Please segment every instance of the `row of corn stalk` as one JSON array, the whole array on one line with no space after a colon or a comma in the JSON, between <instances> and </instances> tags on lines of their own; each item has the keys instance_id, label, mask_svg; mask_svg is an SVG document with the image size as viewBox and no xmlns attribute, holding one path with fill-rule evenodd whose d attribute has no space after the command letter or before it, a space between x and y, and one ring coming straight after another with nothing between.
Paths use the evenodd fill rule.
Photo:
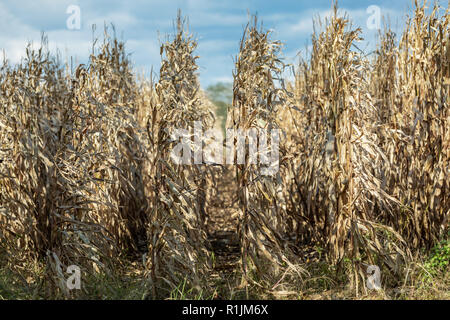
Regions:
<instances>
[{"instance_id":1,"label":"row of corn stalk","mask_svg":"<svg viewBox=\"0 0 450 320\"><path fill-rule=\"evenodd\" d=\"M426 14L425 3L420 7L416 2L416 9L398 45L390 29L384 33L374 59L367 58L351 46L360 38L360 30L351 26L348 18L339 14L336 5L331 18L318 26L320 30L313 35L310 61L302 61L297 69L293 100L289 103L295 107L285 107L280 113L284 129L289 133L285 143L290 157L283 175L288 213L295 223L290 224L295 246L312 245L324 247L330 262L341 267L346 260L350 262L351 279L358 292L365 287L361 284L366 277L365 267L375 264L386 270L396 279L401 279L404 264L410 260L412 250L431 246L448 232L448 216L450 208L448 189L449 163L448 144L449 139L448 90L446 75L449 66L448 53L448 9L442 13L436 5L430 15Z\"/></svg>"},{"instance_id":2,"label":"row of corn stalk","mask_svg":"<svg viewBox=\"0 0 450 320\"><path fill-rule=\"evenodd\" d=\"M274 285L273 280L293 274L301 277L303 270L291 262L292 255L284 240L287 219L284 196L282 192L282 180L278 169L280 162L286 155L283 149L279 150L276 142L281 138L275 133L279 128L277 112L280 107L284 106L289 95L283 87L281 76L285 66L278 56L281 50L281 43L270 39L270 33L263 30L255 15L246 27L240 45L240 51L236 61L236 67L234 75L232 107L228 111L227 128L235 132L247 133L243 142L241 137L236 137L233 142L235 151L245 145L245 160L240 164L238 152L233 153L236 170L236 180L239 190L240 215L238 229L241 246L242 269L245 283L267 286ZM269 155L278 152L278 157L271 159ZM263 163L269 158L269 163Z\"/></svg>"},{"instance_id":3,"label":"row of corn stalk","mask_svg":"<svg viewBox=\"0 0 450 320\"><path fill-rule=\"evenodd\" d=\"M205 129L211 128L214 119L199 89L196 71L195 42L186 29L180 15L177 21L177 32L173 40L162 45L163 58L158 82L138 81L132 71L124 43L109 35L106 28L102 44L95 42L88 63L78 66L73 73L48 51L45 38L39 50L28 47L26 58L18 65L12 66L6 61L2 64L0 78L0 136L1 150L0 177L0 239L8 249L11 264L16 267L36 259L45 263L55 293L70 296L65 283L68 275L64 272L69 265L78 265L84 274L117 270L126 259L142 261L149 276L149 283L154 297L168 296L162 289L171 291L184 281L199 289L210 267L209 254L206 249L204 190L206 167L174 165L169 155L176 142L169 136L173 129L186 127L194 121L202 121Z\"/></svg>"},{"instance_id":4,"label":"row of corn stalk","mask_svg":"<svg viewBox=\"0 0 450 320\"><path fill-rule=\"evenodd\" d=\"M328 261L340 268L345 266L356 292L365 291L366 266L378 265L395 281L401 278L414 250L431 246L448 232L448 218L450 207L448 191L449 161L449 128L448 88L449 58L448 9L443 13L437 5L426 15L426 2L420 6L416 3L416 8L398 45L390 29L381 35L379 48L372 60L353 47L361 38L361 29L352 27L348 17L339 13L336 4L330 19L319 21L312 39L312 51L309 60L299 64L294 85L286 92L283 81L275 84L284 66L279 57L280 43L269 39L269 33L257 28L256 17L245 30L236 62L233 104L228 113L228 128L265 130L279 127L284 134L280 146L280 175L264 177L252 157L261 157L260 153L248 150L252 137L247 137L247 152L244 164L237 166L236 177L240 190L241 217L239 226L242 249L242 267L248 281L250 271L270 287L296 265L302 246L324 247Z\"/></svg>"},{"instance_id":5,"label":"row of corn stalk","mask_svg":"<svg viewBox=\"0 0 450 320\"><path fill-rule=\"evenodd\" d=\"M194 54L197 44L187 28L186 22L179 13L176 23L177 30L173 39L161 45L162 61L159 80L154 87L154 98L148 106L146 126L150 144L148 152L151 156L149 175L153 189L151 217L148 232L149 254L147 258L147 270L156 286L162 278L173 289L184 281L200 291L211 266L210 256L207 247L205 219L205 182L206 168L201 165L189 165L177 164L171 161L171 152L180 141L171 137L173 130L193 128L194 122L199 121L206 130L212 127L215 118L202 98L196 72L198 68ZM195 151L194 142L199 138L190 130L183 141L188 143L191 150Z\"/></svg>"}]
</instances>

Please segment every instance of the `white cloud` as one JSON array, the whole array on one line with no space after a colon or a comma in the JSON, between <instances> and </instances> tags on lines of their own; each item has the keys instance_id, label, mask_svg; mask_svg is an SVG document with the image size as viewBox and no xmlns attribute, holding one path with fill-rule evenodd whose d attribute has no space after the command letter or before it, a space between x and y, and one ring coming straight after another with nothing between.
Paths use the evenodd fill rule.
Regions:
<instances>
[{"instance_id":1,"label":"white cloud","mask_svg":"<svg viewBox=\"0 0 450 320\"><path fill-rule=\"evenodd\" d=\"M95 18L91 17L85 22L83 24L88 28L94 24L98 27L103 26L105 22L107 25L113 23L117 31L118 30L125 29L135 27L139 24L140 20L126 12L113 12L103 16L95 16Z\"/></svg>"},{"instance_id":2,"label":"white cloud","mask_svg":"<svg viewBox=\"0 0 450 320\"><path fill-rule=\"evenodd\" d=\"M232 83L233 81L233 77L231 76L224 76L220 77L214 77L211 79L213 83L219 82L228 83Z\"/></svg>"},{"instance_id":3,"label":"white cloud","mask_svg":"<svg viewBox=\"0 0 450 320\"><path fill-rule=\"evenodd\" d=\"M104 23L114 23L119 38L123 35L128 52L132 53L131 59L139 69L144 66L147 71L152 65L157 72L160 65L158 30L164 41L164 35L173 33L173 21L176 17L178 6L189 18L191 30L197 37L199 44L196 52L199 56L200 76L202 86L217 81L232 81L233 59L238 53L240 40L242 36L243 26L248 22L247 8L251 13L258 11L259 7L267 7L259 15L266 28L275 29L271 39L278 39L284 42L286 62L295 63L299 51L305 52L305 47L310 45L310 36L313 31L313 18L319 15L323 18L331 15L328 4L326 8L321 4L315 9L288 11L282 5L274 4L272 10L267 10L268 3L260 6L258 2L253 0L225 1L195 0L176 0L172 1L160 0L135 0L127 2L116 0L98 0L94 1L80 0L21 0L20 5L14 0L0 0L0 27L3 31L0 35L0 48L5 49L7 55L12 62L18 62L24 54L27 42L32 41L38 46L41 36L41 30L45 30L49 40L50 49L59 49L63 55L75 56L79 62L85 62L91 50L92 36L91 25L95 23L97 27L96 36L102 37ZM366 30L367 9L360 4L358 9L339 10L342 12L347 11L355 26L361 26L367 39L371 40L377 32ZM70 31L66 29L66 9L69 4L78 4L81 8L82 29L78 31ZM382 14L389 15L394 26L398 17L403 17L403 12L382 7Z\"/></svg>"}]
</instances>

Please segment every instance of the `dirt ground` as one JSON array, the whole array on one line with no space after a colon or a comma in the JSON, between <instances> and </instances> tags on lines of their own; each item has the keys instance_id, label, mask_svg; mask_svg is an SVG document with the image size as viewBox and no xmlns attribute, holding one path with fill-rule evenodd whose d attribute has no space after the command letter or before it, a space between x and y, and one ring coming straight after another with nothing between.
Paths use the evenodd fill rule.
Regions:
<instances>
[{"instance_id":1,"label":"dirt ground","mask_svg":"<svg viewBox=\"0 0 450 320\"><path fill-rule=\"evenodd\" d=\"M213 170L215 185L207 191L207 226L208 236L211 246L216 257L216 264L215 266L216 270L227 269L231 270L235 268L240 256L240 250L238 233L237 229L239 216L238 191L234 175L234 167L231 166L215 167Z\"/></svg>"}]
</instances>

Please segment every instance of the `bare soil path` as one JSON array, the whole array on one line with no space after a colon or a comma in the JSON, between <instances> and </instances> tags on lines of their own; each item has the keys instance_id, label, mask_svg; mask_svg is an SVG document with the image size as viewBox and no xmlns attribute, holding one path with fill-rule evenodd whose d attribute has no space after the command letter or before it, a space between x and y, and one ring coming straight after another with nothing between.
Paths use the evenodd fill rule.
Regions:
<instances>
[{"instance_id":1,"label":"bare soil path","mask_svg":"<svg viewBox=\"0 0 450 320\"><path fill-rule=\"evenodd\" d=\"M239 215L238 196L238 191L234 175L234 170L233 166L220 167L214 168L214 178L213 184L207 192L207 204L206 208L208 217L207 222L207 226L208 236L211 246L216 257L216 270L231 270L235 268L240 256L240 251L239 238L237 232L238 219Z\"/></svg>"}]
</instances>

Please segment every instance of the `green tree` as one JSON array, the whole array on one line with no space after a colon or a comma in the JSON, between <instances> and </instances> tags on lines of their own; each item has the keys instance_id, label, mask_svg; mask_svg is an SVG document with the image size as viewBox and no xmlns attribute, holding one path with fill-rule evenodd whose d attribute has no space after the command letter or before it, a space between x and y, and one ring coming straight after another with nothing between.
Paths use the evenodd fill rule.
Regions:
<instances>
[{"instance_id":1,"label":"green tree","mask_svg":"<svg viewBox=\"0 0 450 320\"><path fill-rule=\"evenodd\" d=\"M227 112L228 107L231 106L232 100L232 84L228 83L218 82L207 87L206 92L211 102L215 104L217 108L216 111L216 115L221 121L221 128L225 131Z\"/></svg>"}]
</instances>

